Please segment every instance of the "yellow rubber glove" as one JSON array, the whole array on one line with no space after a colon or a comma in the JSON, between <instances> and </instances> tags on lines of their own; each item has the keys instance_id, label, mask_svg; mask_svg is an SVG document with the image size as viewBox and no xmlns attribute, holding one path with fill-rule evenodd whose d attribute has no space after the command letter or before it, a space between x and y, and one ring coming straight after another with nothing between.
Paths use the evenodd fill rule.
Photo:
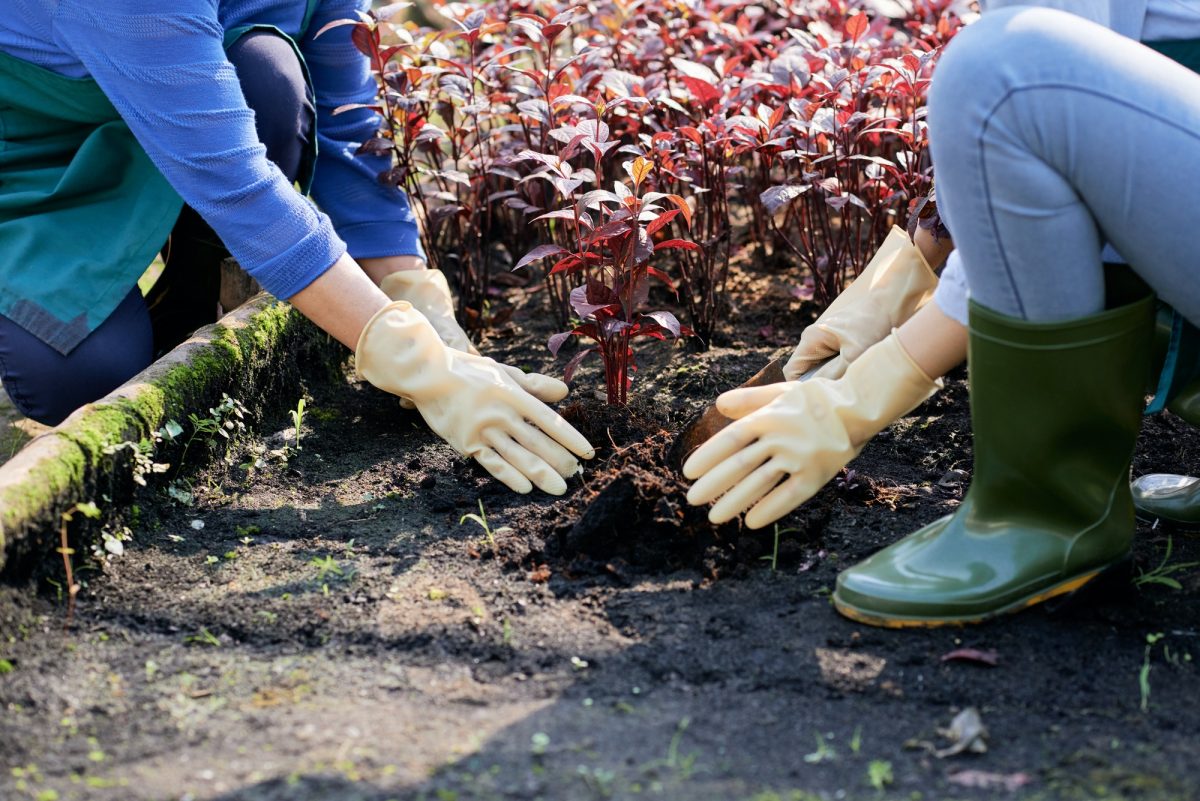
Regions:
<instances>
[{"instance_id":1,"label":"yellow rubber glove","mask_svg":"<svg viewBox=\"0 0 1200 801\"><path fill-rule=\"evenodd\" d=\"M356 349L356 366L359 376L379 388L410 399L430 427L462 455L473 458L493 476L518 493L527 493L535 486L555 496L566 493L565 479L581 470L575 455L589 459L595 451L581 434L514 380L509 370L491 359L458 351L445 345L429 321L404 300L384 306L364 327ZM556 381L542 375L544 382Z\"/></svg>"},{"instance_id":2,"label":"yellow rubber glove","mask_svg":"<svg viewBox=\"0 0 1200 801\"><path fill-rule=\"evenodd\" d=\"M905 321L930 299L938 281L922 254L900 227L894 227L865 269L802 334L800 342L783 368L785 379L795 380L823 361L829 360L813 373L813 377L838 378L845 372L847 365Z\"/></svg>"},{"instance_id":3,"label":"yellow rubber glove","mask_svg":"<svg viewBox=\"0 0 1200 801\"><path fill-rule=\"evenodd\" d=\"M710 521L719 525L747 510L745 525L753 530L771 524L811 497L863 448L871 437L929 397L943 384L930 379L910 358L893 332L853 361L840 379L814 378L800 383L785 383L728 391L717 399L717 409L735 421L695 451L682 467L685 477L696 480L686 498L694 506L716 501L709 514Z\"/></svg>"},{"instance_id":4,"label":"yellow rubber glove","mask_svg":"<svg viewBox=\"0 0 1200 801\"><path fill-rule=\"evenodd\" d=\"M468 336L458 323L454 311L454 302L445 276L440 270L430 269L395 271L382 279L380 289L394 301L407 301L429 321L445 344L453 349L476 356L480 355ZM563 399L568 391L566 385L560 381L537 373L525 373L514 366L499 364L525 391L548 403ZM409 399L401 397L401 406L411 410L415 406Z\"/></svg>"}]
</instances>

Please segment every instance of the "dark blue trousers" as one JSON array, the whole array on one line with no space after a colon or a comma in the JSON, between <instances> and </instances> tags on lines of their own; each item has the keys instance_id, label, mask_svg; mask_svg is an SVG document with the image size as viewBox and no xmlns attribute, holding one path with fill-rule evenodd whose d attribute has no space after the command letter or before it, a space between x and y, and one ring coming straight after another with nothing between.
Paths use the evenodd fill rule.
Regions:
<instances>
[{"instance_id":1,"label":"dark blue trousers","mask_svg":"<svg viewBox=\"0 0 1200 801\"><path fill-rule=\"evenodd\" d=\"M24 416L54 426L81 405L99 399L146 367L156 357L188 337L196 328L215 321L220 287L220 263L228 254L222 242L193 209L185 206L162 252L166 268L145 299L135 285L116 310L70 353L64 356L0 314L0 378L7 393ZM313 99L302 68L290 43L268 32L250 32L226 51L236 70L248 104L255 113L258 136L267 149L267 155L292 182L298 178L315 132Z\"/></svg>"}]
</instances>

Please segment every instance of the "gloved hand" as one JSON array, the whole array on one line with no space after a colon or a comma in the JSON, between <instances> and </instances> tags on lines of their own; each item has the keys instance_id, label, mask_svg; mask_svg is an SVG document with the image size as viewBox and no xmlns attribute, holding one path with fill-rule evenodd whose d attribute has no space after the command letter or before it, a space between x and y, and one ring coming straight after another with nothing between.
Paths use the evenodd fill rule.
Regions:
<instances>
[{"instance_id":1,"label":"gloved hand","mask_svg":"<svg viewBox=\"0 0 1200 801\"><path fill-rule=\"evenodd\" d=\"M785 379L794 381L821 362L827 360L812 376L833 379L841 376L849 364L871 346L885 338L893 328L900 326L931 298L938 280L919 250L900 227L894 227L863 272L841 293L818 319L803 331L800 342L783 368Z\"/></svg>"},{"instance_id":2,"label":"gloved hand","mask_svg":"<svg viewBox=\"0 0 1200 801\"><path fill-rule=\"evenodd\" d=\"M439 270L431 269L397 270L380 281L380 289L394 301L407 301L428 320L444 343L453 349L476 356L481 355L455 318L454 303L445 275ZM534 373L527 374L514 366L497 364L525 390L544 402L555 402L565 397L568 391L566 385L550 377ZM415 408L412 401L401 396L401 407L409 409Z\"/></svg>"},{"instance_id":3,"label":"gloved hand","mask_svg":"<svg viewBox=\"0 0 1200 801\"><path fill-rule=\"evenodd\" d=\"M943 384L930 379L910 358L893 332L853 361L839 380L821 378L728 391L717 399L717 409L735 421L697 449L682 467L685 477L697 480L687 494L688 503L699 505L718 500L709 512L710 521L718 525L749 509L744 524L753 530L771 524L811 497L863 448L870 438L931 395Z\"/></svg>"},{"instance_id":4,"label":"gloved hand","mask_svg":"<svg viewBox=\"0 0 1200 801\"><path fill-rule=\"evenodd\" d=\"M358 376L386 391L409 398L432 429L462 455L472 457L493 476L517 492L528 493L534 485L550 494L561 495L566 491L565 479L581 470L574 454L588 460L595 452L583 436L515 381L510 371L491 359L459 351L444 345L431 323L408 302L398 301L383 308L364 326L355 352ZM538 376L547 394L565 396L567 387L546 376Z\"/></svg>"}]
</instances>

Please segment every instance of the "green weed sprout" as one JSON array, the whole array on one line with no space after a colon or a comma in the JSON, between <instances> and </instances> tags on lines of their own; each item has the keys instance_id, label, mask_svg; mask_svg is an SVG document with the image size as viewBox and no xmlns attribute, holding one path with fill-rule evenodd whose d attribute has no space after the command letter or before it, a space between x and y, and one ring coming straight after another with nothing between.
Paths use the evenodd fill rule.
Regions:
<instances>
[{"instance_id":1,"label":"green weed sprout","mask_svg":"<svg viewBox=\"0 0 1200 801\"><path fill-rule=\"evenodd\" d=\"M504 526L493 530L490 525L481 499L478 502L479 514L469 513L463 515L460 519L460 525L463 525L467 520L471 520L481 527L483 531L487 542L492 551L495 552L496 548L495 538L498 534L513 532L512 527Z\"/></svg>"},{"instance_id":2,"label":"green weed sprout","mask_svg":"<svg viewBox=\"0 0 1200 801\"><path fill-rule=\"evenodd\" d=\"M294 424L295 440L295 446L297 450L301 448L301 430L304 417L305 407L305 400L302 396L299 400L295 409L289 412Z\"/></svg>"},{"instance_id":3,"label":"green weed sprout","mask_svg":"<svg viewBox=\"0 0 1200 801\"><path fill-rule=\"evenodd\" d=\"M881 760L873 760L868 764L867 777L870 786L881 794L887 786L893 783L894 777L892 765L889 761Z\"/></svg>"},{"instance_id":4,"label":"green weed sprout","mask_svg":"<svg viewBox=\"0 0 1200 801\"><path fill-rule=\"evenodd\" d=\"M1182 589L1182 584L1171 575L1200 565L1200 561L1186 562L1171 564L1169 563L1173 550L1173 539L1168 536L1166 551L1159 565L1150 571L1139 571L1139 575L1133 579L1134 585L1140 587L1147 584L1157 584L1166 586L1177 591Z\"/></svg>"},{"instance_id":5,"label":"green weed sprout","mask_svg":"<svg viewBox=\"0 0 1200 801\"><path fill-rule=\"evenodd\" d=\"M1146 634L1143 663L1140 669L1138 678L1140 693L1140 710L1144 713L1148 711L1151 690L1149 679L1151 669L1150 656L1153 645L1163 638L1164 633Z\"/></svg>"},{"instance_id":6,"label":"green weed sprout","mask_svg":"<svg viewBox=\"0 0 1200 801\"><path fill-rule=\"evenodd\" d=\"M778 555L780 538L781 534L796 532L800 530L794 528L780 529L779 524L774 524L773 547L771 555L759 557L759 560L770 561L770 571L775 572L777 568Z\"/></svg>"}]
</instances>

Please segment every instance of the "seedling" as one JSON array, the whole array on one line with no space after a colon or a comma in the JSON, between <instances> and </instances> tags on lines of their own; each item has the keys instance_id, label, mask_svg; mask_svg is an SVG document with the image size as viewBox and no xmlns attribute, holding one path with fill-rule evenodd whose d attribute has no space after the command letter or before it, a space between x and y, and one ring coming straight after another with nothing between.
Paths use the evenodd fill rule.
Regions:
<instances>
[{"instance_id":1,"label":"seedling","mask_svg":"<svg viewBox=\"0 0 1200 801\"><path fill-rule=\"evenodd\" d=\"M81 586L74 579L71 557L75 552L69 545L68 534L68 526L73 520L76 513L91 519L99 519L101 512L94 502L76 504L60 515L60 546L57 550L63 557L67 588L68 604L64 628L69 627L73 618L76 596Z\"/></svg>"},{"instance_id":2,"label":"seedling","mask_svg":"<svg viewBox=\"0 0 1200 801\"><path fill-rule=\"evenodd\" d=\"M777 567L780 538L781 534L797 532L799 529L792 528L780 529L779 524L774 524L773 545L772 553L768 556L759 557L760 560L769 561L771 571L775 572Z\"/></svg>"},{"instance_id":3,"label":"seedling","mask_svg":"<svg viewBox=\"0 0 1200 801\"><path fill-rule=\"evenodd\" d=\"M294 424L294 433L295 447L298 451L301 447L302 424L304 419L305 407L305 400L302 396L298 401L296 408L289 412Z\"/></svg>"},{"instance_id":4,"label":"seedling","mask_svg":"<svg viewBox=\"0 0 1200 801\"><path fill-rule=\"evenodd\" d=\"M878 792L882 793L887 786L893 783L894 779L892 766L889 761L881 760L873 760L868 764L867 774L868 784Z\"/></svg>"},{"instance_id":5,"label":"seedling","mask_svg":"<svg viewBox=\"0 0 1200 801\"><path fill-rule=\"evenodd\" d=\"M202 628L199 632L184 638L184 644L213 647L221 647L220 640L206 628Z\"/></svg>"},{"instance_id":6,"label":"seedling","mask_svg":"<svg viewBox=\"0 0 1200 801\"><path fill-rule=\"evenodd\" d=\"M1139 587L1149 584L1163 585L1177 591L1182 589L1182 585L1173 575L1200 565L1200 561L1169 563L1173 550L1173 539L1168 537L1166 549L1162 560L1158 566L1148 571L1140 571L1138 576L1133 579L1134 584Z\"/></svg>"},{"instance_id":7,"label":"seedling","mask_svg":"<svg viewBox=\"0 0 1200 801\"><path fill-rule=\"evenodd\" d=\"M1140 704L1140 710L1144 713L1148 711L1151 690L1149 678L1151 670L1150 657L1153 646L1165 636L1161 633L1146 634L1143 663L1139 671L1138 679L1141 699Z\"/></svg>"},{"instance_id":8,"label":"seedling","mask_svg":"<svg viewBox=\"0 0 1200 801\"><path fill-rule=\"evenodd\" d=\"M827 742L825 738L820 732L816 732L815 737L817 745L817 750L804 756L804 762L811 764L818 764L835 760L837 756L836 750Z\"/></svg>"},{"instance_id":9,"label":"seedling","mask_svg":"<svg viewBox=\"0 0 1200 801\"><path fill-rule=\"evenodd\" d=\"M343 570L330 554L320 558L314 556L309 562L317 571L317 581L324 584L328 575L332 574L337 577L343 577Z\"/></svg>"},{"instance_id":10,"label":"seedling","mask_svg":"<svg viewBox=\"0 0 1200 801\"><path fill-rule=\"evenodd\" d=\"M512 528L507 526L503 526L493 530L490 525L485 512L483 504L481 499L478 499L479 514L469 513L463 515L460 519L460 525L470 520L480 526L484 533L486 541L490 549L495 553L496 549L496 536L500 534L513 532Z\"/></svg>"}]
</instances>

